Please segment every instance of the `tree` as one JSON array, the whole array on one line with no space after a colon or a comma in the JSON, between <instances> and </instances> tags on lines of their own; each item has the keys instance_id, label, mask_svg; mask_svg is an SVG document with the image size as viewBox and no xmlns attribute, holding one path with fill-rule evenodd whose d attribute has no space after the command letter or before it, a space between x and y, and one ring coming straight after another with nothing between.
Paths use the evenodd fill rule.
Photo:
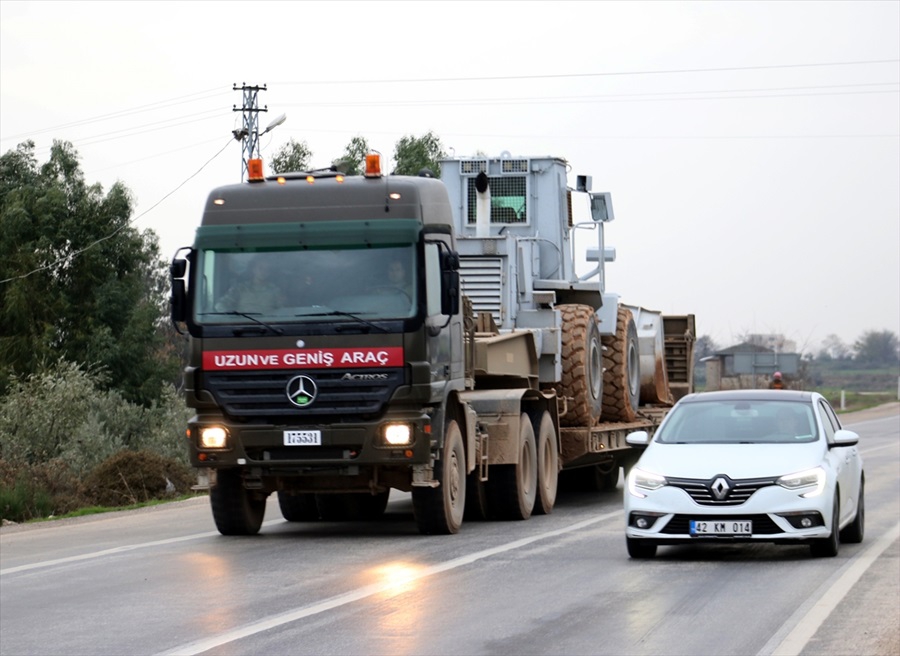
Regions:
<instances>
[{"instance_id":1,"label":"tree","mask_svg":"<svg viewBox=\"0 0 900 656\"><path fill-rule=\"evenodd\" d=\"M343 156L334 162L335 166L341 171L348 175L359 175L363 173L365 156L370 150L367 140L363 137L359 136L354 136L346 146Z\"/></svg>"},{"instance_id":2,"label":"tree","mask_svg":"<svg viewBox=\"0 0 900 656\"><path fill-rule=\"evenodd\" d=\"M67 142L54 141L48 161L39 167L34 154L34 142L27 141L0 158L0 390L3 394L12 375L27 376L60 359L105 371L109 387L119 390L127 400L148 405L159 399L164 385L176 377L181 362L167 343L165 324L168 285L165 262L159 258L157 236L151 231L140 233L131 226L132 201L129 189L117 181L105 195L100 184L86 184L73 145Z\"/></svg>"},{"instance_id":3,"label":"tree","mask_svg":"<svg viewBox=\"0 0 900 656\"><path fill-rule=\"evenodd\" d=\"M860 362L880 366L896 366L900 360L900 342L896 333L887 330L881 331L868 330L854 343L854 349L856 353L855 359Z\"/></svg>"},{"instance_id":4,"label":"tree","mask_svg":"<svg viewBox=\"0 0 900 656\"><path fill-rule=\"evenodd\" d=\"M842 360L849 359L851 352L850 348L835 334L829 334L823 341L820 353L820 358L828 360Z\"/></svg>"},{"instance_id":5,"label":"tree","mask_svg":"<svg viewBox=\"0 0 900 656\"><path fill-rule=\"evenodd\" d=\"M312 157L312 152L305 141L301 142L297 142L291 139L274 153L271 159L270 167L276 174L295 171L305 171L309 170Z\"/></svg>"},{"instance_id":6,"label":"tree","mask_svg":"<svg viewBox=\"0 0 900 656\"><path fill-rule=\"evenodd\" d=\"M437 178L440 174L440 159L446 156L439 138L430 131L420 137L409 135L402 137L395 146L394 157L395 165L394 174L417 176L423 169L427 169Z\"/></svg>"}]
</instances>

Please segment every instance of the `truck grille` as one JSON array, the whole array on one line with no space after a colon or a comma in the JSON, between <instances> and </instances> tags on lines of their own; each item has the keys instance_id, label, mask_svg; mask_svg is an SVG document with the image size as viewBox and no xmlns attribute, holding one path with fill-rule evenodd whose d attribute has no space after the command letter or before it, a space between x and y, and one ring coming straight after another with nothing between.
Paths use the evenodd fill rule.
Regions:
<instances>
[{"instance_id":1,"label":"truck grille","mask_svg":"<svg viewBox=\"0 0 900 656\"><path fill-rule=\"evenodd\" d=\"M503 323L502 308L503 271L500 258L484 257L462 257L460 263L460 274L462 291L472 302L474 312L489 312L493 315L495 322L499 325Z\"/></svg>"},{"instance_id":2,"label":"truck grille","mask_svg":"<svg viewBox=\"0 0 900 656\"><path fill-rule=\"evenodd\" d=\"M776 478L769 478L734 480L727 479L730 490L720 499L714 494L713 488L717 480L724 477L717 476L708 480L695 479L667 478L668 485L684 490L691 498L696 503L703 506L736 506L744 503L760 488L775 484Z\"/></svg>"},{"instance_id":3,"label":"truck grille","mask_svg":"<svg viewBox=\"0 0 900 656\"><path fill-rule=\"evenodd\" d=\"M204 386L214 397L225 413L232 417L269 419L302 417L320 420L331 417L335 420L355 420L360 417L378 415L397 387L405 382L402 368L380 369L356 369L349 373L359 378L343 379L349 371L294 370L288 371L232 372L212 372L204 374ZM288 381L301 374L312 378L318 388L315 400L308 407L298 408L288 401L286 389ZM364 380L366 374L385 375L382 379Z\"/></svg>"}]
</instances>

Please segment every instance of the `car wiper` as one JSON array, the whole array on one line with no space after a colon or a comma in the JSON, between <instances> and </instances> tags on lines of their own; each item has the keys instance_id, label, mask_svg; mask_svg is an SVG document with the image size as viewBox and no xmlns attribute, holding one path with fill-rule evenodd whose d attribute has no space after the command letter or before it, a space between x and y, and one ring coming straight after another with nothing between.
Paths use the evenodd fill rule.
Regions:
<instances>
[{"instance_id":1,"label":"car wiper","mask_svg":"<svg viewBox=\"0 0 900 656\"><path fill-rule=\"evenodd\" d=\"M352 319L359 323L382 332L388 332L386 329L365 319L358 316L358 315L343 311L330 309L327 311L323 312L303 313L294 315L300 317L325 316L340 316Z\"/></svg>"},{"instance_id":2,"label":"car wiper","mask_svg":"<svg viewBox=\"0 0 900 656\"><path fill-rule=\"evenodd\" d=\"M278 335L282 335L285 333L282 329L274 327L253 316L253 314L236 311L229 311L225 312L216 312L202 313L201 316L219 315L232 316L241 316L249 319ZM248 333L247 329L237 328L233 331L236 336L240 336Z\"/></svg>"}]
</instances>

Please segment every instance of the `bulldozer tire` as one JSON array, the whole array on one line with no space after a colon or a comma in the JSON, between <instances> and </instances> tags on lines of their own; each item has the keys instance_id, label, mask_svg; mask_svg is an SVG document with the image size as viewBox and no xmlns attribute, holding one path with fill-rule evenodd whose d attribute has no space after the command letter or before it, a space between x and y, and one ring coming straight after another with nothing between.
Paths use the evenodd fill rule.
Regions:
<instances>
[{"instance_id":1,"label":"bulldozer tire","mask_svg":"<svg viewBox=\"0 0 900 656\"><path fill-rule=\"evenodd\" d=\"M244 489L240 470L235 469L222 469L217 472L217 482L210 492L211 507L217 529L223 535L254 535L258 533L264 516L266 505L265 495Z\"/></svg>"},{"instance_id":2,"label":"bulldozer tire","mask_svg":"<svg viewBox=\"0 0 900 656\"><path fill-rule=\"evenodd\" d=\"M604 371L602 414L606 421L634 422L640 398L640 358L637 331L631 310L619 307L618 311L616 331L615 335L605 336L602 342L605 349L603 357Z\"/></svg>"},{"instance_id":3,"label":"bulldozer tire","mask_svg":"<svg viewBox=\"0 0 900 656\"><path fill-rule=\"evenodd\" d=\"M597 317L593 308L586 305L568 304L559 306L562 316L563 325L562 338L562 380L557 386L558 395L567 398L567 412L559 418L561 425L570 427L593 426L599 420L603 406L604 383L603 366L604 358Z\"/></svg>"}]
</instances>

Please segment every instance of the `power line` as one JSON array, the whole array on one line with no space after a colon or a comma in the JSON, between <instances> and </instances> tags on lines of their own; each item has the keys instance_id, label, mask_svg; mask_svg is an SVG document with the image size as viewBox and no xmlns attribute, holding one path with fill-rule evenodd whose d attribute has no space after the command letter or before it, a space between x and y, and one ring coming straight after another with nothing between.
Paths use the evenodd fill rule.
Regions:
<instances>
[{"instance_id":1,"label":"power line","mask_svg":"<svg viewBox=\"0 0 900 656\"><path fill-rule=\"evenodd\" d=\"M722 67L625 71L588 73L539 74L515 76L482 76L431 78L403 78L368 80L286 81L276 83L283 85L328 85L351 84L423 83L469 82L488 81L585 78L623 76L654 75L762 70L805 68L837 66L851 66L893 63L899 63L900 59L884 59L878 60L785 64L730 67Z\"/></svg>"},{"instance_id":2,"label":"power line","mask_svg":"<svg viewBox=\"0 0 900 656\"><path fill-rule=\"evenodd\" d=\"M26 278L36 273L53 268L67 261L71 260L99 244L111 238L154 209L177 191L198 174L222 153L234 142L230 136L224 147L215 154L196 171L147 209L126 222L107 235L100 238L82 248L52 262L21 275L0 280L0 284Z\"/></svg>"}]
</instances>

